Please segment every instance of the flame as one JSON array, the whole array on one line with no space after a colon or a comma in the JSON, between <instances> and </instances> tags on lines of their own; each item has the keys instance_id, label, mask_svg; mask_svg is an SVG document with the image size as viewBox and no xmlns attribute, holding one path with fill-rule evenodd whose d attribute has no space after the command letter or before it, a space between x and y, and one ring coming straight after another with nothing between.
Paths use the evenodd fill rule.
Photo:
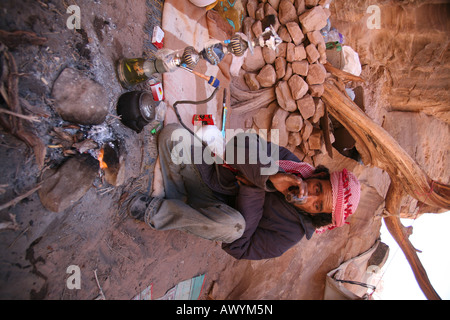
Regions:
<instances>
[{"instance_id":1,"label":"flame","mask_svg":"<svg viewBox=\"0 0 450 320\"><path fill-rule=\"evenodd\" d=\"M104 153L104 149L102 148L99 153L98 158L98 159L100 166L101 169L104 170L108 168L108 165L103 161Z\"/></svg>"}]
</instances>

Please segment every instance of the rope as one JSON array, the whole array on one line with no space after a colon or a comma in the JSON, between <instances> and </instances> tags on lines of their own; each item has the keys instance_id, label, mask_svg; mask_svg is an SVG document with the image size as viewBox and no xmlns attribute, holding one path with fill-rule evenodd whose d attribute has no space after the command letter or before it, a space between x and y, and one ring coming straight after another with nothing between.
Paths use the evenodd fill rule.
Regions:
<instances>
[{"instance_id":1,"label":"rope","mask_svg":"<svg viewBox=\"0 0 450 320\"><path fill-rule=\"evenodd\" d=\"M376 286L365 283L360 282L356 281L346 280L334 279L339 282L352 284L362 286L371 289L375 291L376 290Z\"/></svg>"}]
</instances>

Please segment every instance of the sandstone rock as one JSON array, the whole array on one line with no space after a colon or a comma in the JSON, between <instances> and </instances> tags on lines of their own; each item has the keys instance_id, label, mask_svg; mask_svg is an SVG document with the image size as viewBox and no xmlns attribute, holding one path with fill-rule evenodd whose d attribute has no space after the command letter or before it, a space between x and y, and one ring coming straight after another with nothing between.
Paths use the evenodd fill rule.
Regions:
<instances>
[{"instance_id":1,"label":"sandstone rock","mask_svg":"<svg viewBox=\"0 0 450 320\"><path fill-rule=\"evenodd\" d=\"M279 44L276 50L277 56L277 57L281 57L285 58L286 57L286 53L287 43L283 42L284 43Z\"/></svg>"},{"instance_id":2,"label":"sandstone rock","mask_svg":"<svg viewBox=\"0 0 450 320\"><path fill-rule=\"evenodd\" d=\"M319 0L305 0L305 4L307 8L311 8L312 7L317 6L317 5L319 2Z\"/></svg>"},{"instance_id":3,"label":"sandstone rock","mask_svg":"<svg viewBox=\"0 0 450 320\"><path fill-rule=\"evenodd\" d=\"M258 128L260 129L264 129L269 130L271 127L274 113L279 107L278 103L274 101L265 108L260 108L257 113L253 116L253 121Z\"/></svg>"},{"instance_id":4,"label":"sandstone rock","mask_svg":"<svg viewBox=\"0 0 450 320\"><path fill-rule=\"evenodd\" d=\"M278 11L268 2L264 4L264 10L265 16L272 15L278 16Z\"/></svg>"},{"instance_id":5,"label":"sandstone rock","mask_svg":"<svg viewBox=\"0 0 450 320\"><path fill-rule=\"evenodd\" d=\"M297 22L288 22L287 24L286 22L286 27L295 45L298 45L303 42L304 36Z\"/></svg>"},{"instance_id":6,"label":"sandstone rock","mask_svg":"<svg viewBox=\"0 0 450 320\"><path fill-rule=\"evenodd\" d=\"M314 32L312 31L320 30L326 26L327 22L328 15L321 6L317 6L309 10L308 10L299 16L299 19L302 26L303 33Z\"/></svg>"},{"instance_id":7,"label":"sandstone rock","mask_svg":"<svg viewBox=\"0 0 450 320\"><path fill-rule=\"evenodd\" d=\"M305 0L294 0L294 6L296 9L297 16L298 15L300 15L306 11Z\"/></svg>"},{"instance_id":8,"label":"sandstone rock","mask_svg":"<svg viewBox=\"0 0 450 320\"><path fill-rule=\"evenodd\" d=\"M304 118L304 123L303 127L301 131L302 141L307 141L312 132L313 128L313 126L309 120L305 120Z\"/></svg>"},{"instance_id":9,"label":"sandstone rock","mask_svg":"<svg viewBox=\"0 0 450 320\"><path fill-rule=\"evenodd\" d=\"M259 82L256 77L256 74L252 73L245 73L244 75L244 79L246 83L250 90L255 91L260 89L261 87L260 83Z\"/></svg>"},{"instance_id":10,"label":"sandstone rock","mask_svg":"<svg viewBox=\"0 0 450 320\"><path fill-rule=\"evenodd\" d=\"M286 129L285 124L286 119L289 115L289 112L285 110L282 108L278 108L274 113L274 115L272 121L271 130L278 130L279 136L279 145L285 147L287 146L288 142L289 133Z\"/></svg>"},{"instance_id":11,"label":"sandstone rock","mask_svg":"<svg viewBox=\"0 0 450 320\"><path fill-rule=\"evenodd\" d=\"M264 47L262 48L262 52L264 60L267 64L273 64L276 58L276 51L271 49L272 48Z\"/></svg>"},{"instance_id":12,"label":"sandstone rock","mask_svg":"<svg viewBox=\"0 0 450 320\"><path fill-rule=\"evenodd\" d=\"M274 67L270 64L266 64L261 70L257 76L256 77L259 83L262 87L272 87L275 83L277 79L277 75Z\"/></svg>"},{"instance_id":13,"label":"sandstone rock","mask_svg":"<svg viewBox=\"0 0 450 320\"><path fill-rule=\"evenodd\" d=\"M313 130L308 140L309 148L313 150L320 150L322 146L322 132L321 130L317 128L313 128Z\"/></svg>"},{"instance_id":14,"label":"sandstone rock","mask_svg":"<svg viewBox=\"0 0 450 320\"><path fill-rule=\"evenodd\" d=\"M324 116L325 110L324 102L319 98L314 98L315 108L316 109L314 115L311 120L314 124L315 123L319 122L320 118Z\"/></svg>"},{"instance_id":15,"label":"sandstone rock","mask_svg":"<svg viewBox=\"0 0 450 320\"><path fill-rule=\"evenodd\" d=\"M287 81L290 79L293 74L292 65L291 63L287 63L285 75L282 79L282 80Z\"/></svg>"},{"instance_id":16,"label":"sandstone rock","mask_svg":"<svg viewBox=\"0 0 450 320\"><path fill-rule=\"evenodd\" d=\"M314 44L309 44L305 49L307 54L307 58L310 64L312 64L316 62L320 57L320 55Z\"/></svg>"},{"instance_id":17,"label":"sandstone rock","mask_svg":"<svg viewBox=\"0 0 450 320\"><path fill-rule=\"evenodd\" d=\"M280 79L284 77L285 76L286 68L286 61L285 59L281 57L277 57L275 60L275 67L277 78L278 79Z\"/></svg>"},{"instance_id":18,"label":"sandstone rock","mask_svg":"<svg viewBox=\"0 0 450 320\"><path fill-rule=\"evenodd\" d=\"M306 78L306 81L309 85L322 84L324 83L326 76L326 71L325 67L321 64L320 64L314 63L316 64L311 64L309 67L308 74Z\"/></svg>"},{"instance_id":19,"label":"sandstone rock","mask_svg":"<svg viewBox=\"0 0 450 320\"><path fill-rule=\"evenodd\" d=\"M263 30L262 29L262 24L260 20L256 20L253 24L251 30L252 28L252 31L257 38L261 33L262 35Z\"/></svg>"},{"instance_id":20,"label":"sandstone rock","mask_svg":"<svg viewBox=\"0 0 450 320\"><path fill-rule=\"evenodd\" d=\"M105 120L108 113L108 107L109 103L107 94L104 88L99 84L88 78L79 71L71 68L65 68L54 83L52 94L55 100L55 110L64 120L75 123L85 125L94 125L101 124Z\"/></svg>"},{"instance_id":21,"label":"sandstone rock","mask_svg":"<svg viewBox=\"0 0 450 320\"><path fill-rule=\"evenodd\" d=\"M280 1L281 0L268 0L268 3L276 10L278 10L279 5Z\"/></svg>"},{"instance_id":22,"label":"sandstone rock","mask_svg":"<svg viewBox=\"0 0 450 320\"><path fill-rule=\"evenodd\" d=\"M296 146L300 145L302 141L301 134L300 132L289 132L288 140L288 144L295 146Z\"/></svg>"},{"instance_id":23,"label":"sandstone rock","mask_svg":"<svg viewBox=\"0 0 450 320\"><path fill-rule=\"evenodd\" d=\"M290 88L293 99L297 100L302 98L307 92L308 90L308 85L299 75L295 74L288 80L289 88ZM297 107L293 109L295 110Z\"/></svg>"},{"instance_id":24,"label":"sandstone rock","mask_svg":"<svg viewBox=\"0 0 450 320\"><path fill-rule=\"evenodd\" d=\"M254 53L246 56L243 63L242 68L243 69L248 72L253 72L258 71L266 64L263 56L261 47L258 46L254 48Z\"/></svg>"},{"instance_id":25,"label":"sandstone rock","mask_svg":"<svg viewBox=\"0 0 450 320\"><path fill-rule=\"evenodd\" d=\"M294 150L293 152L294 154L300 161L305 162L304 159L305 159L305 155L301 150L298 145Z\"/></svg>"},{"instance_id":26,"label":"sandstone rock","mask_svg":"<svg viewBox=\"0 0 450 320\"><path fill-rule=\"evenodd\" d=\"M307 76L309 71L309 63L305 60L301 60L303 61L294 61L292 64L293 73L303 76Z\"/></svg>"},{"instance_id":27,"label":"sandstone rock","mask_svg":"<svg viewBox=\"0 0 450 320\"><path fill-rule=\"evenodd\" d=\"M261 20L259 21L263 20L264 16L265 16L264 9L264 4L262 3L260 3L257 10L256 9L255 15L255 19L257 20Z\"/></svg>"},{"instance_id":28,"label":"sandstone rock","mask_svg":"<svg viewBox=\"0 0 450 320\"><path fill-rule=\"evenodd\" d=\"M302 116L298 113L291 113L287 118L285 123L286 125L286 129L291 132L298 132L302 129L303 125L303 120Z\"/></svg>"},{"instance_id":29,"label":"sandstone rock","mask_svg":"<svg viewBox=\"0 0 450 320\"><path fill-rule=\"evenodd\" d=\"M318 51L320 55L319 62L319 63L324 64L327 62L326 47L325 43L319 43L317 46Z\"/></svg>"},{"instance_id":30,"label":"sandstone rock","mask_svg":"<svg viewBox=\"0 0 450 320\"><path fill-rule=\"evenodd\" d=\"M86 192L90 189L98 173L99 167L98 161L89 155L84 155L70 158L57 169L49 169L44 175L42 186L38 192L42 205L49 210L53 212L61 212L74 204L84 196Z\"/></svg>"},{"instance_id":31,"label":"sandstone rock","mask_svg":"<svg viewBox=\"0 0 450 320\"><path fill-rule=\"evenodd\" d=\"M294 22L298 21L298 18L296 10L292 2L288 0L281 0L279 5L278 12L278 16L279 22L283 25L284 25L289 22Z\"/></svg>"},{"instance_id":32,"label":"sandstone rock","mask_svg":"<svg viewBox=\"0 0 450 320\"><path fill-rule=\"evenodd\" d=\"M297 106L295 101L292 96L290 88L287 82L285 81L279 81L275 88L276 98L277 96L277 101L281 108L287 111L292 112L296 110Z\"/></svg>"},{"instance_id":33,"label":"sandstone rock","mask_svg":"<svg viewBox=\"0 0 450 320\"><path fill-rule=\"evenodd\" d=\"M324 38L320 32L320 31L317 30L312 32L307 33L307 36L310 42L311 43L317 46L320 44L325 44L325 42Z\"/></svg>"},{"instance_id":34,"label":"sandstone rock","mask_svg":"<svg viewBox=\"0 0 450 320\"><path fill-rule=\"evenodd\" d=\"M292 43L288 43L286 49L286 61L291 62L293 62L295 59L295 45Z\"/></svg>"},{"instance_id":35,"label":"sandstone rock","mask_svg":"<svg viewBox=\"0 0 450 320\"><path fill-rule=\"evenodd\" d=\"M289 43L293 40L292 39L286 26L280 26L279 31L278 29L278 34L279 36L284 42Z\"/></svg>"},{"instance_id":36,"label":"sandstone rock","mask_svg":"<svg viewBox=\"0 0 450 320\"><path fill-rule=\"evenodd\" d=\"M303 139L300 145L300 150L306 155L308 155L310 152L309 144L308 141L304 140Z\"/></svg>"},{"instance_id":37,"label":"sandstone rock","mask_svg":"<svg viewBox=\"0 0 450 320\"><path fill-rule=\"evenodd\" d=\"M303 44L300 45L295 47L294 52L294 59L295 61L299 61L303 60L307 58L306 51Z\"/></svg>"},{"instance_id":38,"label":"sandstone rock","mask_svg":"<svg viewBox=\"0 0 450 320\"><path fill-rule=\"evenodd\" d=\"M301 114L305 120L310 118L314 116L316 109L316 105L312 96L308 94L306 94L303 98L296 101L297 106Z\"/></svg>"},{"instance_id":39,"label":"sandstone rock","mask_svg":"<svg viewBox=\"0 0 450 320\"><path fill-rule=\"evenodd\" d=\"M323 95L324 91L324 86L321 84L317 85L310 85L309 87L309 91L312 97L321 97Z\"/></svg>"},{"instance_id":40,"label":"sandstone rock","mask_svg":"<svg viewBox=\"0 0 450 320\"><path fill-rule=\"evenodd\" d=\"M448 158L450 142L450 125L437 117L428 115L422 112L412 112L392 111L387 113L383 121L383 128L393 136L407 153L423 168L427 168L430 178L437 178L447 182L450 178L450 167Z\"/></svg>"},{"instance_id":41,"label":"sandstone rock","mask_svg":"<svg viewBox=\"0 0 450 320\"><path fill-rule=\"evenodd\" d=\"M247 10L248 16L252 18L252 19L256 19L255 16L256 11L258 7L258 0L248 0L247 5Z\"/></svg>"}]
</instances>

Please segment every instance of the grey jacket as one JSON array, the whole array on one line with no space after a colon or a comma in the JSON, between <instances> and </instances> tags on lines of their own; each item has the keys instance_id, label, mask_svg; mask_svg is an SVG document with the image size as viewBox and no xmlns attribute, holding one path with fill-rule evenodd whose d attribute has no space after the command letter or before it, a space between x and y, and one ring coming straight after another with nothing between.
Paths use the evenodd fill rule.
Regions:
<instances>
[{"instance_id":1,"label":"grey jacket","mask_svg":"<svg viewBox=\"0 0 450 320\"><path fill-rule=\"evenodd\" d=\"M252 187L244 185L238 186L234 171L222 166L208 165L204 163L196 165L204 181L213 191L218 198L240 211L246 222L246 227L242 237L231 243L223 244L222 248L228 253L237 259L257 260L278 257L301 240L305 236L310 240L315 230L310 218L285 200L283 195L275 190L268 179L270 175L261 175L261 168L269 167L271 163L263 165L258 157L257 163L249 161L250 154L254 156L255 149L249 152L250 141L255 138L258 143L260 139L256 134L248 137L245 145L237 143L238 139L231 139L226 148L233 148L235 157L232 161L227 159L228 164L243 175L257 187ZM267 150L262 150L257 142L257 152L265 152L275 164L274 154L279 150L279 160L301 161L287 149L265 141L261 138L261 143L267 146ZM237 160L237 152L245 152L245 161L240 165ZM281 168L276 167L276 172L284 172Z\"/></svg>"}]
</instances>

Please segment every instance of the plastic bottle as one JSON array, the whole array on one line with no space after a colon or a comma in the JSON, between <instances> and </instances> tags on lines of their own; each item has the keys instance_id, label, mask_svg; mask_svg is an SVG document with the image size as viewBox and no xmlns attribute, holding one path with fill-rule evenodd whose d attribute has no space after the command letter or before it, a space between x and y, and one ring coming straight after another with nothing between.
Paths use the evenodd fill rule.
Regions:
<instances>
[{"instance_id":1,"label":"plastic bottle","mask_svg":"<svg viewBox=\"0 0 450 320\"><path fill-rule=\"evenodd\" d=\"M328 34L324 35L324 39L326 43L331 42L339 42L340 44L344 44L345 42L345 38L336 28L332 27L327 33Z\"/></svg>"},{"instance_id":2,"label":"plastic bottle","mask_svg":"<svg viewBox=\"0 0 450 320\"><path fill-rule=\"evenodd\" d=\"M162 129L164 120L165 118L167 107L165 102L161 101L157 106L155 110L155 118L153 122L152 120L152 125L151 134L154 135L159 131Z\"/></svg>"}]
</instances>

